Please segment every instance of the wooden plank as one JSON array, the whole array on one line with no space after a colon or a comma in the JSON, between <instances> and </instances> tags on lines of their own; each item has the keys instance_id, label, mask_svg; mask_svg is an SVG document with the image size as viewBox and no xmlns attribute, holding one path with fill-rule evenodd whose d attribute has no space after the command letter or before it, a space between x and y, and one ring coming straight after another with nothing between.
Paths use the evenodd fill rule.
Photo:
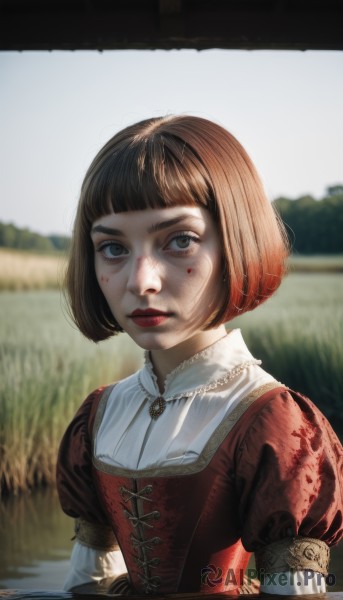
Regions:
<instances>
[{"instance_id":1,"label":"wooden plank","mask_svg":"<svg viewBox=\"0 0 343 600\"><path fill-rule=\"evenodd\" d=\"M320 49L343 50L342 24L343 8L342 0L169 0L127 0L123 1L105 0L49 0L0 0L0 50L7 50L144 49L206 48L245 49Z\"/></svg>"}]
</instances>

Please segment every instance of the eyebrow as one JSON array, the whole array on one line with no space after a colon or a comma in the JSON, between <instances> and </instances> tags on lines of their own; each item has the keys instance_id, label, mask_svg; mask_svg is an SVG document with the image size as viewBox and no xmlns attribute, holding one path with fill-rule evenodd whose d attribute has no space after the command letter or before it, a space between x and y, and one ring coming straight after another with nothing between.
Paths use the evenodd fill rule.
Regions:
<instances>
[{"instance_id":1,"label":"eyebrow","mask_svg":"<svg viewBox=\"0 0 343 600\"><path fill-rule=\"evenodd\" d=\"M107 227L100 225L91 228L91 234L96 233L102 233L110 235L120 236L124 235L122 231L118 229L115 229Z\"/></svg>"},{"instance_id":2,"label":"eyebrow","mask_svg":"<svg viewBox=\"0 0 343 600\"><path fill-rule=\"evenodd\" d=\"M178 224L190 218L198 218L193 215L181 215L181 216L171 219L153 224L148 228L148 233L152 233L160 231L168 228Z\"/></svg>"},{"instance_id":3,"label":"eyebrow","mask_svg":"<svg viewBox=\"0 0 343 600\"><path fill-rule=\"evenodd\" d=\"M168 228L178 224L187 219L199 219L194 215L182 215L165 221L161 221L151 225L148 229L148 233L154 233ZM108 235L121 236L125 235L121 230L103 226L104 225L99 225L92 227L91 233L103 233Z\"/></svg>"}]
</instances>

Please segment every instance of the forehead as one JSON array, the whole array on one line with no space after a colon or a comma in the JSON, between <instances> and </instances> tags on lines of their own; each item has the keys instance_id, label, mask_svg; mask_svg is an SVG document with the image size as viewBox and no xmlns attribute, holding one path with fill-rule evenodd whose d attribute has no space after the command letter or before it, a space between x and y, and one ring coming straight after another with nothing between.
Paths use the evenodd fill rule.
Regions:
<instances>
[{"instance_id":1,"label":"forehead","mask_svg":"<svg viewBox=\"0 0 343 600\"><path fill-rule=\"evenodd\" d=\"M117 213L111 212L95 220L92 225L92 234L96 233L97 229L102 227L115 229L125 231L145 230L152 232L169 227L178 225L182 226L182 223L193 222L199 225L203 224L206 225L212 222L212 218L207 210L199 206L175 206L166 208L149 208L142 210L137 210Z\"/></svg>"}]
</instances>

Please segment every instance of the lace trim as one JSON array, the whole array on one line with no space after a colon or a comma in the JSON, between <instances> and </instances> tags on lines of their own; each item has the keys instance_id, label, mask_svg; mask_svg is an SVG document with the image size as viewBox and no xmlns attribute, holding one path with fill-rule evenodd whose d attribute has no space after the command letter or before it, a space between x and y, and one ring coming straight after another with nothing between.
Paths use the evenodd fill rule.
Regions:
<instances>
[{"instance_id":1,"label":"lace trim","mask_svg":"<svg viewBox=\"0 0 343 600\"><path fill-rule=\"evenodd\" d=\"M157 377L154 371L152 363L150 358L149 351L145 351L144 356L144 364L148 371L154 383L155 383L156 389L158 389L158 384Z\"/></svg>"},{"instance_id":2,"label":"lace trim","mask_svg":"<svg viewBox=\"0 0 343 600\"><path fill-rule=\"evenodd\" d=\"M102 461L95 456L93 451L93 463L96 469L108 474L127 477L131 477L136 479L148 477L159 477L194 474L204 469L210 461L220 445L239 419L256 399L259 398L269 391L279 389L287 389L282 384L276 381L272 381L257 388L241 401L236 407L220 424L209 439L201 453L195 461L187 464L174 465L158 467L150 467L143 469L131 469L110 465ZM107 400L112 391L113 385L105 389L102 397L99 403L96 415L93 432L93 440L94 440L101 423L103 415L105 411Z\"/></svg>"},{"instance_id":3,"label":"lace trim","mask_svg":"<svg viewBox=\"0 0 343 600\"><path fill-rule=\"evenodd\" d=\"M215 345L219 344L225 340L227 340L229 333L227 334L217 340L210 345L195 354L189 358L183 361L174 369L168 374L166 378L166 383L169 378L173 376L195 362L200 358L205 358ZM144 363L147 367L152 375L155 376L152 363L150 357L149 351L145 351L144 356Z\"/></svg>"},{"instance_id":4,"label":"lace trim","mask_svg":"<svg viewBox=\"0 0 343 600\"><path fill-rule=\"evenodd\" d=\"M103 524L89 522L81 518L75 519L75 525L74 529L75 533L75 539L83 545L101 551L110 551L119 550L119 546L113 531L110 526Z\"/></svg>"},{"instance_id":5,"label":"lace trim","mask_svg":"<svg viewBox=\"0 0 343 600\"><path fill-rule=\"evenodd\" d=\"M330 554L330 550L326 543L317 539L304 537L287 538L267 545L255 553L257 570L265 573L284 572L291 569L298 570L302 570L306 569L320 573L326 576L328 572Z\"/></svg>"},{"instance_id":6,"label":"lace trim","mask_svg":"<svg viewBox=\"0 0 343 600\"><path fill-rule=\"evenodd\" d=\"M166 398L162 396L165 401L168 402L178 400L182 398L188 398L199 394L203 394L216 388L226 384L246 369L253 365L260 365L262 361L253 359L238 365L229 371L222 377L217 380L210 382L209 384L200 386L189 391L180 393ZM138 384L142 392L150 401L156 399L160 394L153 395L145 388L141 380L141 372L138 375Z\"/></svg>"}]
</instances>

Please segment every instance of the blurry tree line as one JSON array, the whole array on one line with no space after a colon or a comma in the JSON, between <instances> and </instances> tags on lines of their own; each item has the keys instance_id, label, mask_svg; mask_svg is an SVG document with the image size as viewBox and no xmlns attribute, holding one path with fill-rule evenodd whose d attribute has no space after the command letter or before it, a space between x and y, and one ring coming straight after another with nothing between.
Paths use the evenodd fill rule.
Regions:
<instances>
[{"instance_id":1,"label":"blurry tree line","mask_svg":"<svg viewBox=\"0 0 343 600\"><path fill-rule=\"evenodd\" d=\"M320 200L316 200L311 196L304 196L294 200L282 197L275 199L274 203L281 217L285 224L293 252L301 254L343 254L343 185L336 185L327 188L325 197Z\"/></svg>"},{"instance_id":2,"label":"blurry tree line","mask_svg":"<svg viewBox=\"0 0 343 600\"><path fill-rule=\"evenodd\" d=\"M44 253L48 253L65 250L68 248L70 241L69 237L58 235L53 235L45 236L33 232L26 228L19 228L12 224L7 224L0 222L0 247L14 248L16 249L36 251Z\"/></svg>"},{"instance_id":3,"label":"blurry tree line","mask_svg":"<svg viewBox=\"0 0 343 600\"><path fill-rule=\"evenodd\" d=\"M300 254L343 254L343 185L328 186L325 196L318 201L311 196L304 196L297 199L291 199L283 197L277 198L274 203L281 217L285 224L293 251ZM5 224L0 222L0 246L10 248L43 252L62 251L67 249L70 243L70 238L59 235L42 236L27 229L21 229L12 224Z\"/></svg>"}]
</instances>

